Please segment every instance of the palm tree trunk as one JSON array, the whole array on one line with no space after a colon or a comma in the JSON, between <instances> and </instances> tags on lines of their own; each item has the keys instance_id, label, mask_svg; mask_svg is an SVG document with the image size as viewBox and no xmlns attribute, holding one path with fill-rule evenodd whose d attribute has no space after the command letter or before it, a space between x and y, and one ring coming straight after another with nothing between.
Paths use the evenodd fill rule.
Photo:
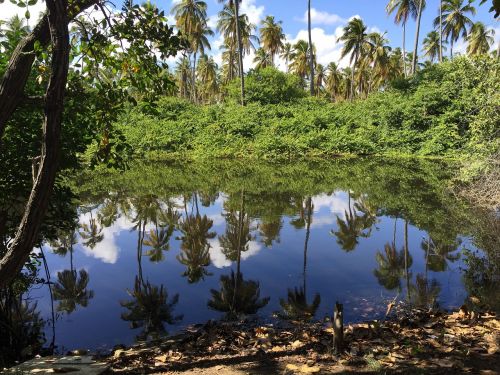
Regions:
<instances>
[{"instance_id":1,"label":"palm tree trunk","mask_svg":"<svg viewBox=\"0 0 500 375\"><path fill-rule=\"evenodd\" d=\"M235 8L236 26L236 31L238 47L239 70L241 85L240 84L241 96L241 105L244 106L245 104L245 87L244 78L243 59L243 55L241 35L239 21L239 2L242 0L235 0L234 3Z\"/></svg>"},{"instance_id":2,"label":"palm tree trunk","mask_svg":"<svg viewBox=\"0 0 500 375\"><path fill-rule=\"evenodd\" d=\"M306 233L304 247L303 273L303 284L304 296L306 296L306 276L307 262L307 258L308 244L310 236L310 229L312 218L312 198L308 197L306 201L307 209L308 210L307 214Z\"/></svg>"},{"instance_id":3,"label":"palm tree trunk","mask_svg":"<svg viewBox=\"0 0 500 375\"><path fill-rule=\"evenodd\" d=\"M308 26L309 48L309 58L310 80L310 92L311 96L315 96L314 81L314 56L312 40L311 21L311 0L308 0Z\"/></svg>"},{"instance_id":4,"label":"palm tree trunk","mask_svg":"<svg viewBox=\"0 0 500 375\"><path fill-rule=\"evenodd\" d=\"M357 64L358 58L358 52L356 52L355 59L352 69L351 76L350 97L351 102L354 98L354 87L355 73L355 69Z\"/></svg>"},{"instance_id":5,"label":"palm tree trunk","mask_svg":"<svg viewBox=\"0 0 500 375\"><path fill-rule=\"evenodd\" d=\"M60 151L60 137L63 111L64 107L64 98L69 62L69 40L67 7L62 0L47 0L48 20L52 44L52 53L51 74L45 96L45 117L43 125L43 141L39 169L22 219L12 243L7 252L0 262L0 288L6 286L19 272L27 260L36 242L42 222L48 207L58 169L57 165Z\"/></svg>"},{"instance_id":6,"label":"palm tree trunk","mask_svg":"<svg viewBox=\"0 0 500 375\"><path fill-rule=\"evenodd\" d=\"M402 58L403 62L404 76L406 77L408 76L407 72L406 59L406 22L403 22L403 53Z\"/></svg>"},{"instance_id":7,"label":"palm tree trunk","mask_svg":"<svg viewBox=\"0 0 500 375\"><path fill-rule=\"evenodd\" d=\"M416 71L418 58L417 59L418 54L419 36L420 30L421 20L423 9L423 0L419 0L418 12L416 28L416 32L414 49L413 53L412 70L412 74L415 74Z\"/></svg>"},{"instance_id":8,"label":"palm tree trunk","mask_svg":"<svg viewBox=\"0 0 500 375\"><path fill-rule=\"evenodd\" d=\"M443 2L444 1L440 0L440 16L439 14L440 20L440 24L439 28L440 38L439 57L439 62L441 63L443 60L443 35L442 16L442 8Z\"/></svg>"},{"instance_id":9,"label":"palm tree trunk","mask_svg":"<svg viewBox=\"0 0 500 375\"><path fill-rule=\"evenodd\" d=\"M450 59L453 59L453 49L454 43L453 36L451 36L450 41Z\"/></svg>"},{"instance_id":10,"label":"palm tree trunk","mask_svg":"<svg viewBox=\"0 0 500 375\"><path fill-rule=\"evenodd\" d=\"M192 80L193 98L193 102L196 103L197 103L196 83L196 67L197 57L197 53L195 50L194 54L193 67Z\"/></svg>"}]
</instances>

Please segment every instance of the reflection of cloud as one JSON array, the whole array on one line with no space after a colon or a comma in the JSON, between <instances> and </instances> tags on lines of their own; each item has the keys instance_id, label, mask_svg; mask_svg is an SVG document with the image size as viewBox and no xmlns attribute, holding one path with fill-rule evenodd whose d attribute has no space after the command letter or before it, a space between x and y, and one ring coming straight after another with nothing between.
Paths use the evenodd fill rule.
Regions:
<instances>
[{"instance_id":1,"label":"reflection of cloud","mask_svg":"<svg viewBox=\"0 0 500 375\"><path fill-rule=\"evenodd\" d=\"M211 214L206 216L213 221L213 225L216 226L222 225L225 223L225 219L223 215L221 214Z\"/></svg>"},{"instance_id":2,"label":"reflection of cloud","mask_svg":"<svg viewBox=\"0 0 500 375\"><path fill-rule=\"evenodd\" d=\"M232 262L224 255L218 239L209 240L210 248L210 258L213 264L217 268L223 268L231 266ZM262 245L255 241L250 241L248 244L249 250L241 253L241 260L245 260L259 253L262 249Z\"/></svg>"},{"instance_id":3,"label":"reflection of cloud","mask_svg":"<svg viewBox=\"0 0 500 375\"><path fill-rule=\"evenodd\" d=\"M118 255L120 250L116 243L116 240L120 232L131 229L133 225L123 214L112 226L103 228L102 232L103 240L96 245L93 250L82 245L81 248L84 254L101 260L105 263L115 264L118 259ZM90 222L90 213L80 215L79 219L80 223ZM81 237L79 242L81 245Z\"/></svg>"},{"instance_id":4,"label":"reflection of cloud","mask_svg":"<svg viewBox=\"0 0 500 375\"><path fill-rule=\"evenodd\" d=\"M314 216L311 225L312 228L317 227L330 226L334 224L336 219L336 215L330 215L328 216L317 216L319 217Z\"/></svg>"},{"instance_id":5,"label":"reflection of cloud","mask_svg":"<svg viewBox=\"0 0 500 375\"><path fill-rule=\"evenodd\" d=\"M319 212L322 208L326 208L333 214L330 221L325 217L313 217L313 221L312 226L316 226L327 225L332 224L335 220L337 215L343 219L345 215L345 211L349 209L348 200L344 197L340 197L341 194L337 192L332 195L328 195L324 194L313 197L314 212Z\"/></svg>"}]
</instances>

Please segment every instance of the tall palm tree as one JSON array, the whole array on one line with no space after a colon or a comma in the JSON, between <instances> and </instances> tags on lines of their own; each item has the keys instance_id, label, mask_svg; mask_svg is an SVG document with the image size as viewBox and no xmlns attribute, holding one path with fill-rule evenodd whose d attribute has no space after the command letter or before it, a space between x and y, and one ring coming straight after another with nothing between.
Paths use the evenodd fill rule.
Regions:
<instances>
[{"instance_id":1,"label":"tall palm tree","mask_svg":"<svg viewBox=\"0 0 500 375\"><path fill-rule=\"evenodd\" d=\"M467 54L471 56L476 55L486 54L490 51L491 46L494 42L495 30L491 29L487 29L485 25L480 22L476 22L472 27L470 32L467 36L466 39L468 43L467 50Z\"/></svg>"},{"instance_id":2,"label":"tall palm tree","mask_svg":"<svg viewBox=\"0 0 500 375\"><path fill-rule=\"evenodd\" d=\"M330 95L332 101L335 101L340 96L341 90L342 74L337 64L332 62L328 65L327 70L325 82L326 84L326 90Z\"/></svg>"},{"instance_id":3,"label":"tall palm tree","mask_svg":"<svg viewBox=\"0 0 500 375\"><path fill-rule=\"evenodd\" d=\"M60 301L57 309L66 313L69 314L76 310L77 306L87 307L90 300L94 295L93 291L87 289L89 278L87 271L82 269L78 273L74 270L66 270L57 273L57 282L55 283L53 288L54 292L54 299Z\"/></svg>"},{"instance_id":4,"label":"tall palm tree","mask_svg":"<svg viewBox=\"0 0 500 375\"><path fill-rule=\"evenodd\" d=\"M439 62L442 63L443 61L443 0L440 0L439 13L439 43L440 47L439 48Z\"/></svg>"},{"instance_id":5,"label":"tall palm tree","mask_svg":"<svg viewBox=\"0 0 500 375\"><path fill-rule=\"evenodd\" d=\"M179 96L182 98L188 98L190 97L193 85L192 80L193 77L190 73L190 62L188 57L184 56L177 62L175 70L175 74L178 88L179 88Z\"/></svg>"},{"instance_id":6,"label":"tall palm tree","mask_svg":"<svg viewBox=\"0 0 500 375\"><path fill-rule=\"evenodd\" d=\"M200 23L206 23L207 11L207 5L205 1L201 0L181 0L175 3L174 4L171 10L171 14L173 14L176 20L176 26L184 35L189 36L199 27Z\"/></svg>"},{"instance_id":7,"label":"tall palm tree","mask_svg":"<svg viewBox=\"0 0 500 375\"><path fill-rule=\"evenodd\" d=\"M388 78L389 80L393 80L401 77L404 76L404 71L402 51L400 48L395 48L391 53L389 57L389 74Z\"/></svg>"},{"instance_id":8,"label":"tall palm tree","mask_svg":"<svg viewBox=\"0 0 500 375\"><path fill-rule=\"evenodd\" d=\"M412 65L412 73L413 75L416 71L418 59L418 49L420 32L421 20L423 11L426 5L426 0L415 0L417 8L417 11L416 30L414 48L413 52Z\"/></svg>"},{"instance_id":9,"label":"tall palm tree","mask_svg":"<svg viewBox=\"0 0 500 375\"><path fill-rule=\"evenodd\" d=\"M206 103L214 102L219 92L218 71L218 67L213 58L204 55L200 57L200 58L197 70L197 74L201 85L201 92L202 100Z\"/></svg>"},{"instance_id":10,"label":"tall palm tree","mask_svg":"<svg viewBox=\"0 0 500 375\"><path fill-rule=\"evenodd\" d=\"M347 54L351 54L350 61L352 67L352 71L350 93L350 98L354 99L354 77L357 64L360 57L367 42L367 34L366 32L367 28L360 18L354 18L343 28L343 35L339 37L339 41L345 42L341 52L341 59L345 57Z\"/></svg>"},{"instance_id":11,"label":"tall palm tree","mask_svg":"<svg viewBox=\"0 0 500 375\"><path fill-rule=\"evenodd\" d=\"M309 54L309 47L307 41L299 40L293 47L291 58L290 71L300 77L304 81L308 76L310 77Z\"/></svg>"},{"instance_id":12,"label":"tall palm tree","mask_svg":"<svg viewBox=\"0 0 500 375\"><path fill-rule=\"evenodd\" d=\"M154 339L166 335L164 323L173 324L183 319L183 315L174 316L173 311L179 299L179 294L174 295L169 301L167 291L163 285L157 286L152 285L147 281L144 283L136 277L133 291L127 291L132 299L128 301L124 301L120 302L121 306L125 307L128 311L122 313L121 318L126 321L129 321L132 329L142 328L142 332L138 335L138 339L143 340L150 338Z\"/></svg>"},{"instance_id":13,"label":"tall palm tree","mask_svg":"<svg viewBox=\"0 0 500 375\"><path fill-rule=\"evenodd\" d=\"M395 16L394 20L396 24L402 24L403 30L403 47L402 45L403 53L403 67L405 76L407 76L406 61L405 62L406 50L406 27L409 17L416 19L418 11L416 3L416 0L390 0L386 7L386 11L389 15L395 12Z\"/></svg>"},{"instance_id":14,"label":"tall palm tree","mask_svg":"<svg viewBox=\"0 0 500 375\"><path fill-rule=\"evenodd\" d=\"M260 36L261 45L263 50L271 57L271 63L274 67L275 61L275 57L282 49L284 45L283 42L285 38L285 34L283 32L282 21L275 22L274 16L268 16L263 20L261 21Z\"/></svg>"},{"instance_id":15,"label":"tall palm tree","mask_svg":"<svg viewBox=\"0 0 500 375\"><path fill-rule=\"evenodd\" d=\"M285 59L286 68L287 74L289 71L289 63L292 58L293 48L291 44L291 43L288 42L284 44L280 55L281 58Z\"/></svg>"},{"instance_id":16,"label":"tall palm tree","mask_svg":"<svg viewBox=\"0 0 500 375\"><path fill-rule=\"evenodd\" d=\"M315 82L314 78L315 58L315 53L312 40L311 21L311 0L308 0L308 32L309 59L310 81L310 95L314 97L315 91L315 87L314 89Z\"/></svg>"},{"instance_id":17,"label":"tall palm tree","mask_svg":"<svg viewBox=\"0 0 500 375\"><path fill-rule=\"evenodd\" d=\"M209 36L213 36L214 32L204 23L199 23L198 25L190 35L189 37L191 49L193 53L193 69L192 74L193 94L193 98L195 102L197 102L196 83L196 75L197 53L200 52L203 56L205 53L205 48L210 50L211 48L208 38Z\"/></svg>"},{"instance_id":18,"label":"tall palm tree","mask_svg":"<svg viewBox=\"0 0 500 375\"><path fill-rule=\"evenodd\" d=\"M438 31L432 31L427 34L426 38L424 38L423 43L423 51L425 52L424 56L430 57L429 58L432 63L437 58L439 58L441 48L444 48L444 46L442 47L439 39L440 37Z\"/></svg>"},{"instance_id":19,"label":"tall palm tree","mask_svg":"<svg viewBox=\"0 0 500 375\"><path fill-rule=\"evenodd\" d=\"M473 24L472 20L466 14L476 15L476 8L472 5L472 1L468 0L443 0L443 32L446 39L449 39L450 43L450 57L453 58L453 50L454 44L461 37L466 38L468 31L468 27L471 27ZM438 16L434 21L434 25L438 27L440 20Z\"/></svg>"},{"instance_id":20,"label":"tall palm tree","mask_svg":"<svg viewBox=\"0 0 500 375\"><path fill-rule=\"evenodd\" d=\"M255 65L255 69L262 69L271 66L273 66L272 55L262 48L257 49L257 50L253 61Z\"/></svg>"},{"instance_id":21,"label":"tall palm tree","mask_svg":"<svg viewBox=\"0 0 500 375\"><path fill-rule=\"evenodd\" d=\"M235 41L236 48L238 55L238 61L240 80L241 100L241 104L245 106L245 88L244 79L243 56L244 52L243 51L244 46L243 43L243 35L241 27L241 20L249 24L247 15L243 15L241 19L239 12L239 7L242 0L217 0L222 3L227 3L227 6L224 7L225 9L234 10L233 19L234 17L234 34L235 38L230 38ZM229 36L225 35L226 39Z\"/></svg>"},{"instance_id":22,"label":"tall palm tree","mask_svg":"<svg viewBox=\"0 0 500 375\"><path fill-rule=\"evenodd\" d=\"M326 74L326 70L322 64L317 64L316 68L315 81L315 85L316 95L319 96L324 86L324 82Z\"/></svg>"},{"instance_id":23,"label":"tall palm tree","mask_svg":"<svg viewBox=\"0 0 500 375\"><path fill-rule=\"evenodd\" d=\"M383 84L389 76L389 70L390 66L389 63L391 48L388 44L389 40L385 37L386 33L382 34L376 32L368 34L367 53L367 58L373 70L371 75L373 84L377 87Z\"/></svg>"}]
</instances>

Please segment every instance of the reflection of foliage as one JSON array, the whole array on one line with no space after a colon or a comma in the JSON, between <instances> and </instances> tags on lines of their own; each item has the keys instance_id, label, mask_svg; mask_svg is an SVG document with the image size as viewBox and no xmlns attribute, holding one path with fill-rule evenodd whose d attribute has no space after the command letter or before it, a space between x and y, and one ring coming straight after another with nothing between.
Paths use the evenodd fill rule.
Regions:
<instances>
[{"instance_id":1,"label":"reflection of foliage","mask_svg":"<svg viewBox=\"0 0 500 375\"><path fill-rule=\"evenodd\" d=\"M428 259L428 266L429 270L436 272L442 272L448 269L448 262L454 262L460 258L460 254L453 254L457 249L460 244L457 240L451 243L442 243L435 240L429 237L421 242L421 249L427 253L426 255Z\"/></svg>"},{"instance_id":2,"label":"reflection of foliage","mask_svg":"<svg viewBox=\"0 0 500 375\"><path fill-rule=\"evenodd\" d=\"M231 261L236 261L240 253L249 250L249 243L252 239L250 232L250 217L243 212L236 213L234 212L230 212L226 214L226 230L224 235L219 237L219 241L224 255Z\"/></svg>"},{"instance_id":3,"label":"reflection of foliage","mask_svg":"<svg viewBox=\"0 0 500 375\"><path fill-rule=\"evenodd\" d=\"M189 283L195 283L202 279L206 275L210 275L206 269L210 264L210 259L209 250L210 246L208 242L209 239L215 238L216 232L210 232L214 222L205 215L203 217L198 214L188 216L180 225L180 230L182 234L180 238L182 242L181 247L182 253L177 256L178 261L187 267L184 276L187 276Z\"/></svg>"},{"instance_id":4,"label":"reflection of foliage","mask_svg":"<svg viewBox=\"0 0 500 375\"><path fill-rule=\"evenodd\" d=\"M221 290L217 290L211 289L212 298L208 301L208 307L215 310L226 313L227 319L235 319L242 314L255 314L261 308L267 305L270 299L270 297L260 298L260 287L258 281L248 280L244 280L241 272L236 279L234 271L230 276L223 275L220 279Z\"/></svg>"},{"instance_id":5,"label":"reflection of foliage","mask_svg":"<svg viewBox=\"0 0 500 375\"><path fill-rule=\"evenodd\" d=\"M469 250L464 250L464 258L467 268L462 271L465 288L469 294L469 302L473 305L479 305L479 307L486 307L500 313L500 254L495 253L484 255L477 252L473 252Z\"/></svg>"},{"instance_id":6,"label":"reflection of foliage","mask_svg":"<svg viewBox=\"0 0 500 375\"><path fill-rule=\"evenodd\" d=\"M164 258L163 252L170 250L169 242L174 230L174 226L172 225L166 227L162 227L150 230L143 242L144 245L153 248L146 251L146 254L152 262L161 262Z\"/></svg>"},{"instance_id":7,"label":"reflection of foliage","mask_svg":"<svg viewBox=\"0 0 500 375\"><path fill-rule=\"evenodd\" d=\"M283 310L283 318L288 319L309 320L313 318L320 304L321 300L319 293L315 295L312 303L308 304L305 292L303 288L295 288L294 290L290 289L288 291L288 295L287 300L280 299L280 304Z\"/></svg>"},{"instance_id":8,"label":"reflection of foliage","mask_svg":"<svg viewBox=\"0 0 500 375\"><path fill-rule=\"evenodd\" d=\"M163 285L159 287L150 284L149 282L143 283L136 276L134 290L128 292L132 299L131 301L124 301L120 304L127 309L127 312L123 312L121 316L123 320L129 321L132 329L142 328L142 332L138 335L138 339L143 340L150 338L154 338L167 334L163 323L174 324L182 319L182 315L176 316L173 315L173 310L179 299L178 293L169 301L167 292Z\"/></svg>"},{"instance_id":9,"label":"reflection of foliage","mask_svg":"<svg viewBox=\"0 0 500 375\"><path fill-rule=\"evenodd\" d=\"M84 222L81 226L81 231L79 231L80 237L84 240L83 245L90 248L90 249L94 249L97 244L103 240L104 236L102 233L102 229L99 225L96 219L91 217L88 224Z\"/></svg>"},{"instance_id":10,"label":"reflection of foliage","mask_svg":"<svg viewBox=\"0 0 500 375\"><path fill-rule=\"evenodd\" d=\"M400 278L404 276L405 262L404 248L399 253L396 249L394 243L391 244L387 243L384 247L385 255L378 251L376 255L376 260L379 266L378 268L373 271L380 285L384 286L387 290L393 290L401 287L400 282ZM409 255L408 264L408 268L410 268L412 264L412 259Z\"/></svg>"},{"instance_id":11,"label":"reflection of foliage","mask_svg":"<svg viewBox=\"0 0 500 375\"><path fill-rule=\"evenodd\" d=\"M262 237L262 241L266 247L271 247L274 241L278 243L281 241L279 236L283 225L283 221L278 217L277 219L267 220L263 219L259 226L259 230Z\"/></svg>"},{"instance_id":12,"label":"reflection of foliage","mask_svg":"<svg viewBox=\"0 0 500 375\"><path fill-rule=\"evenodd\" d=\"M437 280L433 279L429 282L423 274L417 274L415 284L410 286L411 292L411 303L417 307L430 308L435 307L437 303L437 299L441 290L441 288Z\"/></svg>"},{"instance_id":13,"label":"reflection of foliage","mask_svg":"<svg viewBox=\"0 0 500 375\"><path fill-rule=\"evenodd\" d=\"M73 245L77 243L76 233L72 230L67 232L59 233L58 238L49 242L53 252L54 253L63 257L64 257L69 253L73 251Z\"/></svg>"},{"instance_id":14,"label":"reflection of foliage","mask_svg":"<svg viewBox=\"0 0 500 375\"><path fill-rule=\"evenodd\" d=\"M45 340L43 330L45 323L37 309L37 304L26 301L21 301L19 297L14 296L10 290L0 290L0 368L7 367L15 361L21 361L25 360L39 352Z\"/></svg>"},{"instance_id":15,"label":"reflection of foliage","mask_svg":"<svg viewBox=\"0 0 500 375\"><path fill-rule=\"evenodd\" d=\"M58 281L54 284L53 291L55 300L60 301L57 310L70 314L76 309L77 305L84 307L88 307L89 300L93 298L94 294L92 290L87 290L89 279L88 272L82 269L78 273L73 270L65 270L61 272L58 272L57 277Z\"/></svg>"}]
</instances>

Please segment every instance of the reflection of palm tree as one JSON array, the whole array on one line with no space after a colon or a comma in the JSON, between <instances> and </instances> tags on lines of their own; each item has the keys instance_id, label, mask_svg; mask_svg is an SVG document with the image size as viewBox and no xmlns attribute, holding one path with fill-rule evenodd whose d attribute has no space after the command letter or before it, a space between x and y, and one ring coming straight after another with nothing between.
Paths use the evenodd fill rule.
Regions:
<instances>
[{"instance_id":1,"label":"reflection of palm tree","mask_svg":"<svg viewBox=\"0 0 500 375\"><path fill-rule=\"evenodd\" d=\"M179 299L178 293L169 302L167 290L162 285L159 287L152 285L148 282L144 283L136 276L134 290L128 292L132 299L131 301L122 301L121 305L129 311L121 313L121 318L126 321L129 321L132 329L138 328L142 328L142 332L137 337L141 340L158 337L166 334L164 323L173 324L182 319L182 316L173 316L173 310Z\"/></svg>"},{"instance_id":2,"label":"reflection of palm tree","mask_svg":"<svg viewBox=\"0 0 500 375\"><path fill-rule=\"evenodd\" d=\"M374 272L379 284L389 290L393 290L401 287L400 282L400 278L404 276L405 264L405 258L404 249L400 252L397 251L394 243L390 244L388 242L384 247L385 255L378 251L376 255L376 260L379 266ZM410 256L410 266L412 262Z\"/></svg>"},{"instance_id":3,"label":"reflection of palm tree","mask_svg":"<svg viewBox=\"0 0 500 375\"><path fill-rule=\"evenodd\" d=\"M73 245L77 243L76 235L74 230L65 233L61 233L56 240L49 242L52 249L53 253L65 257L69 252L70 256L70 269L73 270Z\"/></svg>"},{"instance_id":4,"label":"reflection of palm tree","mask_svg":"<svg viewBox=\"0 0 500 375\"><path fill-rule=\"evenodd\" d=\"M428 238L423 240L421 246L422 250L426 252L426 264L428 265L428 269L434 272L444 272L448 267L448 262L454 262L460 258L460 254L453 254L457 249L460 244L459 242L447 243L441 243L434 240L429 236Z\"/></svg>"},{"instance_id":5,"label":"reflection of palm tree","mask_svg":"<svg viewBox=\"0 0 500 375\"><path fill-rule=\"evenodd\" d=\"M283 223L280 217L276 218L278 219L274 219L269 220L263 219L259 226L259 230L262 237L262 241L266 247L271 247L273 242L273 241L280 242L280 232L282 228Z\"/></svg>"},{"instance_id":6,"label":"reflection of palm tree","mask_svg":"<svg viewBox=\"0 0 500 375\"><path fill-rule=\"evenodd\" d=\"M170 238L173 233L174 229L174 225L170 225L166 227L156 227L155 229L151 229L149 233L145 239L144 238L143 244L152 248L146 252L146 254L152 262L161 262L164 258L163 252L169 250L170 248L169 244Z\"/></svg>"},{"instance_id":7,"label":"reflection of palm tree","mask_svg":"<svg viewBox=\"0 0 500 375\"><path fill-rule=\"evenodd\" d=\"M415 285L411 285L412 294L411 303L418 307L430 308L435 306L437 298L441 290L439 283L433 278L429 283L426 277L420 273L416 277L416 281Z\"/></svg>"},{"instance_id":8,"label":"reflection of palm tree","mask_svg":"<svg viewBox=\"0 0 500 375\"><path fill-rule=\"evenodd\" d=\"M320 295L316 294L311 304L308 304L307 301L306 293L302 287L300 288L288 289L288 297L286 301L284 299L280 299L280 304L283 310L283 317L286 319L291 319L308 320L313 318L320 304L321 300Z\"/></svg>"},{"instance_id":9,"label":"reflection of palm tree","mask_svg":"<svg viewBox=\"0 0 500 375\"><path fill-rule=\"evenodd\" d=\"M90 249L94 249L97 244L103 240L104 236L102 233L102 229L99 225L96 219L92 217L92 212L91 217L88 224L84 222L81 226L81 231L79 231L80 237L84 240L83 245L90 248Z\"/></svg>"},{"instance_id":10,"label":"reflection of palm tree","mask_svg":"<svg viewBox=\"0 0 500 375\"><path fill-rule=\"evenodd\" d=\"M260 298L260 287L258 282L251 280L244 280L242 274L238 272L237 277L232 270L230 277L223 275L220 279L221 289L217 290L211 289L212 298L208 301L208 307L215 310L226 313L226 319L235 319L242 314L255 314L261 308L267 305L270 299L270 297Z\"/></svg>"},{"instance_id":11,"label":"reflection of palm tree","mask_svg":"<svg viewBox=\"0 0 500 375\"><path fill-rule=\"evenodd\" d=\"M54 285L54 299L60 302L58 306L58 311L63 311L69 314L76 310L77 304L83 307L87 307L89 300L93 298L94 294L92 290L87 290L89 279L88 272L82 269L78 273L73 270L65 270L57 274L58 281Z\"/></svg>"},{"instance_id":12,"label":"reflection of palm tree","mask_svg":"<svg viewBox=\"0 0 500 375\"><path fill-rule=\"evenodd\" d=\"M210 258L209 251L210 247L208 240L216 237L216 232L210 232L214 222L205 215L203 217L198 214L188 216L180 225L180 230L183 235L179 238L182 242L181 247L182 253L177 256L178 261L188 268L183 275L188 277L188 282L191 283L197 282L205 276L210 274L206 269L210 264Z\"/></svg>"},{"instance_id":13,"label":"reflection of palm tree","mask_svg":"<svg viewBox=\"0 0 500 375\"><path fill-rule=\"evenodd\" d=\"M337 215L337 222L338 230L329 232L337 238L337 243L341 246L344 251L349 252L355 249L358 243L358 238L361 237L368 238L371 234L371 228L376 220L376 216L365 206L361 203L355 203L353 208L351 204L351 196L348 192L349 201L348 199L348 210L345 210L345 219L342 219ZM357 215L356 209L364 210L364 211L362 216Z\"/></svg>"}]
</instances>

